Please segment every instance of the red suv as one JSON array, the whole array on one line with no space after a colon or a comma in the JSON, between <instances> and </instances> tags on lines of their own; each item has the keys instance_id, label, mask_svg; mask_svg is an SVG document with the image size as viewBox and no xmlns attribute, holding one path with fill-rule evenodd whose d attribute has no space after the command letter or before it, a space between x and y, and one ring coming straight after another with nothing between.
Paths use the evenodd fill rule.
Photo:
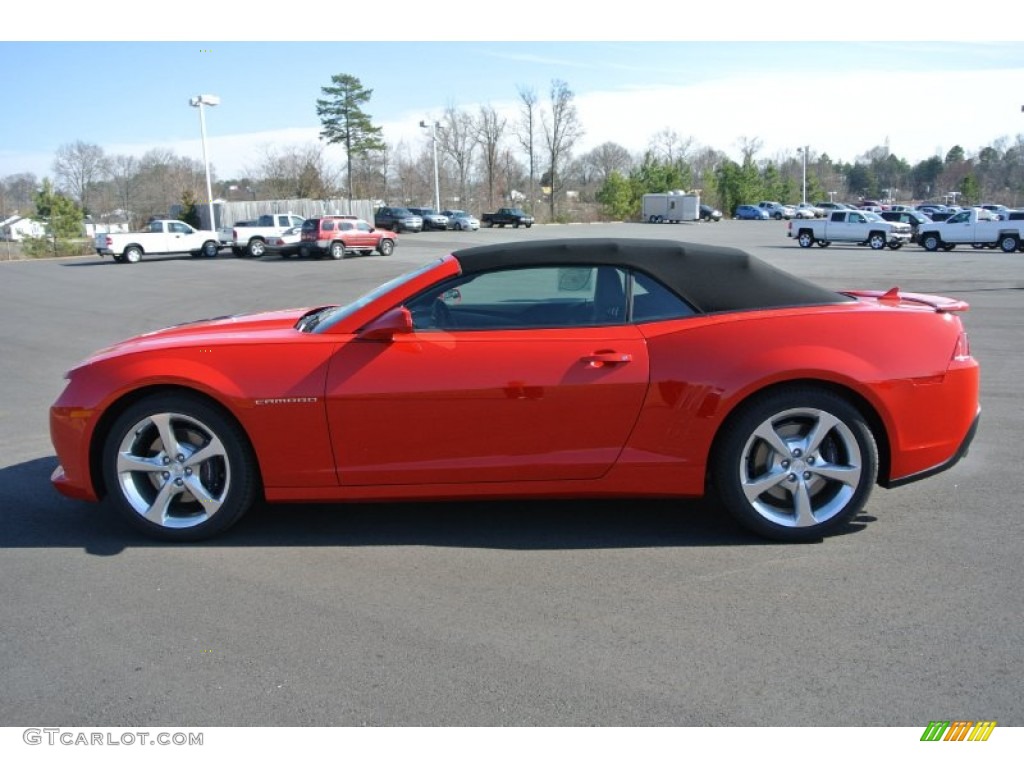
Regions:
<instances>
[{"instance_id":1,"label":"red suv","mask_svg":"<svg viewBox=\"0 0 1024 768\"><path fill-rule=\"evenodd\" d=\"M334 259L341 259L349 251L354 251L367 256L375 250L383 256L390 255L393 251L397 237L396 233L383 229L376 229L367 222L354 216L346 215L328 215L308 219L303 223L300 242L300 254L304 256L312 255L318 257L327 254Z\"/></svg>"}]
</instances>

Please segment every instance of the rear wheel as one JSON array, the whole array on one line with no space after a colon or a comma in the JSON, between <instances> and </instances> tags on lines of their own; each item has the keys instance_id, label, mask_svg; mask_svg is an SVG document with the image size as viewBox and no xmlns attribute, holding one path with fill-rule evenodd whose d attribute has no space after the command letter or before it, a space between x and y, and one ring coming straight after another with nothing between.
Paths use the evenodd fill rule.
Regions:
<instances>
[{"instance_id":1,"label":"rear wheel","mask_svg":"<svg viewBox=\"0 0 1024 768\"><path fill-rule=\"evenodd\" d=\"M1020 245L1020 241L1018 237L1014 235L1005 235L1000 238L999 246L1004 253L1011 253L1017 250Z\"/></svg>"},{"instance_id":2,"label":"rear wheel","mask_svg":"<svg viewBox=\"0 0 1024 768\"><path fill-rule=\"evenodd\" d=\"M102 461L105 484L112 503L130 524L156 538L175 541L193 541L211 536L224 530L237 521L251 505L256 495L257 479L256 464L247 440L240 427L217 407L193 395L164 393L146 397L128 408L114 423L104 442Z\"/></svg>"},{"instance_id":3,"label":"rear wheel","mask_svg":"<svg viewBox=\"0 0 1024 768\"><path fill-rule=\"evenodd\" d=\"M143 253L141 248L137 246L129 246L122 254L124 262L131 263L136 263L140 261Z\"/></svg>"},{"instance_id":4,"label":"rear wheel","mask_svg":"<svg viewBox=\"0 0 1024 768\"><path fill-rule=\"evenodd\" d=\"M815 239L813 235L810 231L801 231L798 236L797 240L800 247L807 248L811 247L815 243Z\"/></svg>"},{"instance_id":5,"label":"rear wheel","mask_svg":"<svg viewBox=\"0 0 1024 768\"><path fill-rule=\"evenodd\" d=\"M249 256L253 258L259 258L263 256L266 250L266 244L264 241L257 239L253 239L248 244L246 251Z\"/></svg>"},{"instance_id":6,"label":"rear wheel","mask_svg":"<svg viewBox=\"0 0 1024 768\"><path fill-rule=\"evenodd\" d=\"M724 505L742 525L762 536L787 541L812 541L837 530L862 509L877 478L877 444L862 414L841 396L814 388L796 387L778 390L755 398L739 409L723 429L715 452L712 475Z\"/></svg>"},{"instance_id":7,"label":"rear wheel","mask_svg":"<svg viewBox=\"0 0 1024 768\"><path fill-rule=\"evenodd\" d=\"M331 244L329 251L330 257L335 260L339 260L343 258L345 254L345 247L343 243L339 241L336 241Z\"/></svg>"}]
</instances>

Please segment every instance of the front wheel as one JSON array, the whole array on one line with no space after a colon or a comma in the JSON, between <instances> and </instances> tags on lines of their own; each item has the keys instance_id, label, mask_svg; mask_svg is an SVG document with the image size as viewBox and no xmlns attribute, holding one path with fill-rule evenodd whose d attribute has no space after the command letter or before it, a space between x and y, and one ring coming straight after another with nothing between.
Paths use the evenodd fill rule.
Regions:
<instances>
[{"instance_id":1,"label":"front wheel","mask_svg":"<svg viewBox=\"0 0 1024 768\"><path fill-rule=\"evenodd\" d=\"M926 233L921 239L921 245L925 250L933 252L937 251L942 245L941 239L937 233Z\"/></svg>"},{"instance_id":2,"label":"front wheel","mask_svg":"<svg viewBox=\"0 0 1024 768\"><path fill-rule=\"evenodd\" d=\"M379 244L377 249L381 256L388 256L394 251L394 241L387 239L382 239Z\"/></svg>"},{"instance_id":3,"label":"front wheel","mask_svg":"<svg viewBox=\"0 0 1024 768\"><path fill-rule=\"evenodd\" d=\"M884 235L880 233L872 233L869 238L868 243L871 249L876 250L880 250L886 248L886 239Z\"/></svg>"},{"instance_id":4,"label":"front wheel","mask_svg":"<svg viewBox=\"0 0 1024 768\"><path fill-rule=\"evenodd\" d=\"M807 231L803 231L799 233L797 240L800 247L805 248L811 247L814 243L815 239L811 232Z\"/></svg>"},{"instance_id":5,"label":"front wheel","mask_svg":"<svg viewBox=\"0 0 1024 768\"><path fill-rule=\"evenodd\" d=\"M724 427L717 446L711 473L726 509L746 528L768 538L786 541L813 541L840 528L863 508L877 478L877 444L862 414L840 395L814 388L791 387L756 397L740 409Z\"/></svg>"},{"instance_id":6,"label":"front wheel","mask_svg":"<svg viewBox=\"0 0 1024 768\"><path fill-rule=\"evenodd\" d=\"M103 476L110 499L118 511L131 525L156 538L172 541L195 541L221 532L237 521L251 505L256 495L257 481L256 464L247 440L240 427L217 407L193 395L164 393L146 397L129 407L116 419L105 439L102 458Z\"/></svg>"},{"instance_id":7,"label":"front wheel","mask_svg":"<svg viewBox=\"0 0 1024 768\"><path fill-rule=\"evenodd\" d=\"M202 255L209 258L216 257L219 252L219 244L213 241L208 241L203 244L201 251Z\"/></svg>"}]
</instances>

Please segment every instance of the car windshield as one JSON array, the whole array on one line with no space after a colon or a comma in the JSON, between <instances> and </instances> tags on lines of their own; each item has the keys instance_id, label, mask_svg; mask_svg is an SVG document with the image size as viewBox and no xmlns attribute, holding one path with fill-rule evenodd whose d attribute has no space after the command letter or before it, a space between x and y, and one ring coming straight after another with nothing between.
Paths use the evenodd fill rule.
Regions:
<instances>
[{"instance_id":1,"label":"car windshield","mask_svg":"<svg viewBox=\"0 0 1024 768\"><path fill-rule=\"evenodd\" d=\"M322 332L389 292L414 279L436 267L443 260L435 259L418 268L403 274L377 287L348 304L343 306L328 307L314 311L302 317L296 326L298 330L305 332Z\"/></svg>"},{"instance_id":2,"label":"car windshield","mask_svg":"<svg viewBox=\"0 0 1024 768\"><path fill-rule=\"evenodd\" d=\"M867 221L872 222L880 222L884 220L880 215L874 212L865 210L861 213Z\"/></svg>"}]
</instances>

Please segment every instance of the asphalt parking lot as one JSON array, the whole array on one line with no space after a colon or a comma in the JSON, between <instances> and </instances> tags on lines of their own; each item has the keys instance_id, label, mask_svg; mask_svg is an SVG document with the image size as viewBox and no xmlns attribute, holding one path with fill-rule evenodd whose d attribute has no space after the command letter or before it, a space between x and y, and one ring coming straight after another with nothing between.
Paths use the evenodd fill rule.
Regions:
<instances>
[{"instance_id":1,"label":"asphalt parking lot","mask_svg":"<svg viewBox=\"0 0 1024 768\"><path fill-rule=\"evenodd\" d=\"M125 266L98 257L0 264L0 564L6 597L0 604L0 723L7 725L544 725L925 726L932 719L996 719L1000 725L1024 725L1024 526L1022 520L1024 449L1024 255L966 248L931 254L913 245L896 252L844 246L802 250L785 237L785 222L726 222L696 225L589 225L402 235L393 255L324 260L160 257ZM461 246L517 239L585 236L665 237L737 246L830 288L901 289L956 296L972 303L965 320L982 372L982 426L969 456L953 470L901 489L876 489L865 511L845 533L808 546L767 543L741 532L712 502L630 501L260 507L224 536L200 545L159 545L126 529L108 508L64 499L48 483L56 462L48 437L47 410L62 388L62 373L89 352L126 336L191 319L258 310L346 301L400 272Z\"/></svg>"}]
</instances>

